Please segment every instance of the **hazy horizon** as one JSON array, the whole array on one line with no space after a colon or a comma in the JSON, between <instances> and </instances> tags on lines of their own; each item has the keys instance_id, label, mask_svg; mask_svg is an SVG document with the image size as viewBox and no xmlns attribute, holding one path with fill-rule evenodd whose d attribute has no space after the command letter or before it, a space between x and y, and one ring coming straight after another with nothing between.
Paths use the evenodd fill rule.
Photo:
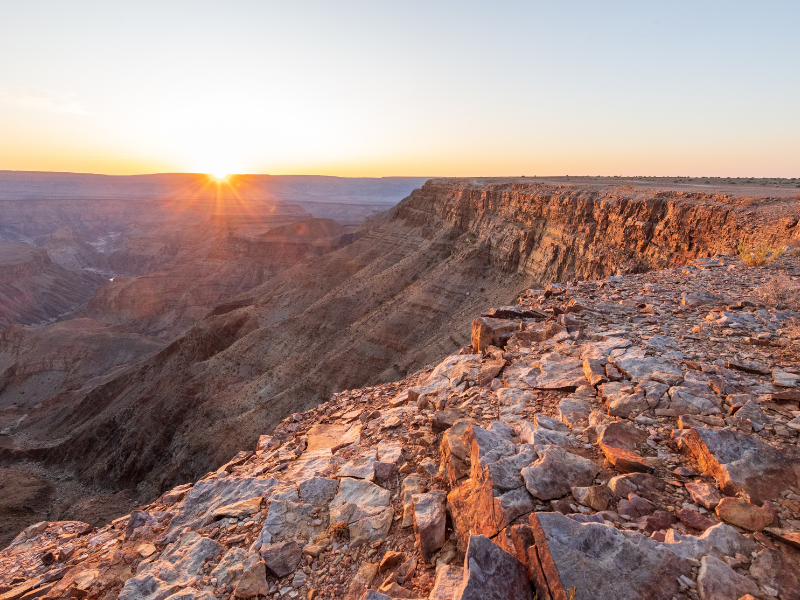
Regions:
<instances>
[{"instance_id":1,"label":"hazy horizon","mask_svg":"<svg viewBox=\"0 0 800 600\"><path fill-rule=\"evenodd\" d=\"M107 174L197 173L247 173L373 177L409 176L414 173L477 177L583 173L604 176L652 176L795 177L800 175L800 83L794 75L795 31L800 5L787 2L678 2L662 5L627 2L566 4L511 2L490 6L475 2L383 4L351 1L336 4L238 0L223 4L206 1L141 2L128 9L95 0L68 3L36 0L6 6L0 28L0 50L8 59L0 67L0 169Z\"/></svg>"}]
</instances>

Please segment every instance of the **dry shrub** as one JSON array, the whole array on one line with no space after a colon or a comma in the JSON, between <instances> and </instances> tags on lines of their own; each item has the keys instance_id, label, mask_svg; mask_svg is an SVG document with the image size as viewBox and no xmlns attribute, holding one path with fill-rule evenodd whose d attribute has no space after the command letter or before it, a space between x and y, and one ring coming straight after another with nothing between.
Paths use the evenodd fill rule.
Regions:
<instances>
[{"instance_id":1,"label":"dry shrub","mask_svg":"<svg viewBox=\"0 0 800 600\"><path fill-rule=\"evenodd\" d=\"M752 243L741 242L737 247L740 259L750 266L762 266L776 259L785 252L786 247L773 247L764 242Z\"/></svg>"},{"instance_id":2,"label":"dry shrub","mask_svg":"<svg viewBox=\"0 0 800 600\"><path fill-rule=\"evenodd\" d=\"M800 285L784 274L780 274L754 290L755 295L767 304L782 309L800 310Z\"/></svg>"},{"instance_id":3,"label":"dry shrub","mask_svg":"<svg viewBox=\"0 0 800 600\"><path fill-rule=\"evenodd\" d=\"M344 521L340 521L331 525L329 531L330 535L335 539L347 541L349 538L349 528L348 523Z\"/></svg>"}]
</instances>

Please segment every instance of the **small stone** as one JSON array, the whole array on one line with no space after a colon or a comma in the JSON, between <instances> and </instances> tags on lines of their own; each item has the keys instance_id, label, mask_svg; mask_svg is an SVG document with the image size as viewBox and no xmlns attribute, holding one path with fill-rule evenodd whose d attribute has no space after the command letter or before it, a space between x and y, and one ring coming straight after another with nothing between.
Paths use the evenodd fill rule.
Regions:
<instances>
[{"instance_id":1,"label":"small stone","mask_svg":"<svg viewBox=\"0 0 800 600\"><path fill-rule=\"evenodd\" d=\"M399 563L403 561L405 555L401 552L393 551L386 551L382 559L379 564L379 572L383 572L391 569Z\"/></svg>"}]
</instances>

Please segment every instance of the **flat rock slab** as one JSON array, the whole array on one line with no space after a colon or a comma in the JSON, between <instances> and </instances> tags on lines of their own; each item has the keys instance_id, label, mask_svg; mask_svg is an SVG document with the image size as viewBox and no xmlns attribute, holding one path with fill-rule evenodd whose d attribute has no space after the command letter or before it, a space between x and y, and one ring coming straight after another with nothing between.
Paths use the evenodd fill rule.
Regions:
<instances>
[{"instance_id":1,"label":"flat rock slab","mask_svg":"<svg viewBox=\"0 0 800 600\"><path fill-rule=\"evenodd\" d=\"M268 497L270 492L279 485L280 481L269 478L256 478L226 477L221 479L202 480L197 482L178 507L178 513L163 536L165 539L173 537L184 527L195 521L200 513L204 511L205 517L201 518L202 524L206 521L210 522L216 509L223 506L232 505L243 500L249 500L259 497Z\"/></svg>"},{"instance_id":2,"label":"flat rock slab","mask_svg":"<svg viewBox=\"0 0 800 600\"><path fill-rule=\"evenodd\" d=\"M760 504L766 500L772 499L791 486L797 486L800 469L795 453L787 450L782 452L756 437L731 430L718 430L695 427L681 437L681 443L688 453L698 464L702 472L715 477L721 490L728 496L733 496L743 492L753 503Z\"/></svg>"},{"instance_id":3,"label":"flat rock slab","mask_svg":"<svg viewBox=\"0 0 800 600\"><path fill-rule=\"evenodd\" d=\"M146 600L158 598L165 598L196 579L198 569L206 559L217 557L222 551L223 547L214 540L192 533L185 533L162 553L157 560L137 570L136 576L127 580L119 595L120 600Z\"/></svg>"},{"instance_id":4,"label":"flat rock slab","mask_svg":"<svg viewBox=\"0 0 800 600\"><path fill-rule=\"evenodd\" d=\"M673 385L682 379L683 373L679 364L659 358L645 356L643 348L633 347L624 352L617 350L611 352L611 360L616 368L634 382L650 379Z\"/></svg>"},{"instance_id":5,"label":"flat rock slab","mask_svg":"<svg viewBox=\"0 0 800 600\"><path fill-rule=\"evenodd\" d=\"M578 387L588 384L583 369L583 361L569 358L553 353L543 357L541 361L536 365L541 371L536 377L535 388L546 390L564 390L575 391Z\"/></svg>"},{"instance_id":6,"label":"flat rock slab","mask_svg":"<svg viewBox=\"0 0 800 600\"><path fill-rule=\"evenodd\" d=\"M344 425L326 424L318 424L311 427L307 434L307 443L306 452L312 452L317 450L333 448L339 445L344 435L348 431L349 427Z\"/></svg>"},{"instance_id":7,"label":"flat rock slab","mask_svg":"<svg viewBox=\"0 0 800 600\"><path fill-rule=\"evenodd\" d=\"M531 514L530 521L536 544L535 557L545 575L548 596L560 600L568 599L567 591L574 589L574 600L670 600L681 591L676 578L683 575L691 578L691 564L675 555L667 546L635 532L623 531L597 523L580 523L557 512Z\"/></svg>"}]
</instances>

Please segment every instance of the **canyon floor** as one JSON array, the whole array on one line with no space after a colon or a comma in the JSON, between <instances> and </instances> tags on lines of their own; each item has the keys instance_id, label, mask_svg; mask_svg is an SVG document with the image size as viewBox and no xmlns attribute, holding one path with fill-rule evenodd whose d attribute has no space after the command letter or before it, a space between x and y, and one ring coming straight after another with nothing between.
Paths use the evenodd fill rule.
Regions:
<instances>
[{"instance_id":1,"label":"canyon floor","mask_svg":"<svg viewBox=\"0 0 800 600\"><path fill-rule=\"evenodd\" d=\"M6 552L8 598L85 596L124 597L301 595L357 598L395 576L380 593L393 597L494 597L489 590L470 591L470 572L456 570L463 558L506 565L524 596L531 580L540 598L565 598L589 583L555 565L580 559L572 547L553 550L540 540L549 518L530 515L609 513L595 523L626 533L597 543L649 549L678 570L672 596L712 598L698 551L681 550L678 562L629 532L663 545L723 519L707 506L675 504L683 484L716 481L726 497L740 496L775 518L758 531L795 531L797 490L785 465L754 466L788 484L767 498L736 487L689 433L685 447L678 432L699 427L749 433L716 449L727 457L739 443L754 449L735 466L775 446L791 460L796 444L796 302L800 205L795 180L525 178L430 180L395 207L354 227L311 215L281 200L269 218L238 210L222 214L206 205L158 212L114 240L114 210L83 230L75 223L55 234L14 225L5 237L33 236L68 273L95 274L123 266L131 274L91 289L91 298L50 324L11 325L0 333L0 449L5 497L0 509L4 541L33 524ZM786 255L765 268L747 268L734 256L738 242L790 246ZM41 545L68 539L94 544L63 556ZM418 512L449 540L432 552ZM652 595L648 581L612 588L624 598ZM470 458L485 429L493 461ZM529 484L522 470L544 464L545 482ZM42 288L25 269L13 268L37 299ZM615 476L629 471L651 475L666 485L634 475L618 491ZM378 575L349 568L386 559ZM270 551L293 564L291 572L270 565ZM746 571L761 595L777 588ZM574 405L587 418L574 422L560 408ZM241 502L244 511L228 515L216 509ZM575 470L594 475L562 485ZM612 532L581 528L592 540ZM416 509L406 496L427 491ZM218 571L224 549L231 573ZM609 559L607 572L630 569ZM246 581L257 582L258 594L246 594ZM62 210L84 219L74 203ZM508 550L523 567L495 551Z\"/></svg>"}]
</instances>

